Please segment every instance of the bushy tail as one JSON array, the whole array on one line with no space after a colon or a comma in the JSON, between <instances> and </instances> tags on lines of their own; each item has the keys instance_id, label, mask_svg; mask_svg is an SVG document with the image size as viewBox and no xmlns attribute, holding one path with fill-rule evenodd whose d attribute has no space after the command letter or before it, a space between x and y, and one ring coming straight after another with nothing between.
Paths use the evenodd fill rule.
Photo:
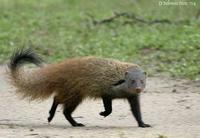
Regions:
<instances>
[{"instance_id":1,"label":"bushy tail","mask_svg":"<svg viewBox=\"0 0 200 138\"><path fill-rule=\"evenodd\" d=\"M30 49L19 49L21 50L16 50L11 57L10 62L8 65L9 70L9 78L12 85L15 86L16 90L16 92L21 93L24 98L28 98L31 100L39 99L43 99L48 97L50 96L52 92L51 91L47 92L46 89L47 86L45 85L46 81L44 76L41 73L40 75L40 71L32 71L28 73L27 72L25 73L20 67L26 63L30 63L34 64L38 66L42 65L42 59L38 56Z\"/></svg>"},{"instance_id":2,"label":"bushy tail","mask_svg":"<svg viewBox=\"0 0 200 138\"><path fill-rule=\"evenodd\" d=\"M38 56L30 49L19 49L21 50L16 50L11 57L10 62L8 66L12 73L13 71L13 73L16 72L19 67L26 63L32 63L38 66L40 66L42 62L42 59Z\"/></svg>"}]
</instances>

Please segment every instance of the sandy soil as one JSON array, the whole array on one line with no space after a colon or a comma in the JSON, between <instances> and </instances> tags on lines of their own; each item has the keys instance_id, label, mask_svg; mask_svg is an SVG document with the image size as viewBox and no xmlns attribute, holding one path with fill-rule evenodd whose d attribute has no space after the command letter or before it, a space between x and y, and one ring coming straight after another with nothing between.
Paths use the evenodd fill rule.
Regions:
<instances>
[{"instance_id":1,"label":"sandy soil","mask_svg":"<svg viewBox=\"0 0 200 138\"><path fill-rule=\"evenodd\" d=\"M4 68L0 66L0 138L40 138L81 137L108 138L106 137L121 138L157 138L161 137L174 138L200 138L200 82L196 83L185 80L171 79L167 77L150 77L148 80L148 85L145 92L141 96L141 103L144 121L152 125L152 128L138 128L135 119L133 118L126 100L116 100L113 104L113 113L106 118L100 117L99 112L103 110L102 101L100 100L92 101L94 100L87 100L82 103L73 114L76 120L86 125L86 127L76 128L71 127L62 114L61 107L57 112L51 124L47 123L48 112L52 102L52 98L42 102L31 102L21 99L15 95L14 89L6 83L6 78Z\"/></svg>"}]
</instances>

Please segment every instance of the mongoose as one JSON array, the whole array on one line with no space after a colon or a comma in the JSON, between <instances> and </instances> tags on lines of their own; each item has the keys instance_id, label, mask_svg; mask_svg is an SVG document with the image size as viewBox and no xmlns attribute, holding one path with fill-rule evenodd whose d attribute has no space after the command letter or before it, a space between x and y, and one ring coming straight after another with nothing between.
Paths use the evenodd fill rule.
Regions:
<instances>
[{"instance_id":1,"label":"mongoose","mask_svg":"<svg viewBox=\"0 0 200 138\"><path fill-rule=\"evenodd\" d=\"M145 87L146 83L146 74L138 65L130 63L122 62L117 60L102 58L92 57L72 58L59 63L45 65L30 71L29 73L25 73L24 69L20 68L24 63L32 63L39 66L42 65L42 61L40 57L34 53L31 49L23 49L15 51L12 56L8 65L9 69L9 73L11 84L16 87L16 92L20 93L23 97L27 97L31 100L41 99L42 100L49 97L54 93L54 98L52 106L49 112L51 114L48 118L49 123L53 119L56 109L59 104L63 104L63 113L65 117L69 122L73 126L85 126L82 124L77 122L72 118L71 114L75 109L84 99L88 97L96 99L97 98L102 98L105 110L99 114L105 117L109 115L112 111L112 100L118 98L127 98L131 108L132 113L135 118L137 122L139 127L150 127L150 125L144 123L141 116L139 100L139 96Z\"/></svg>"}]
</instances>

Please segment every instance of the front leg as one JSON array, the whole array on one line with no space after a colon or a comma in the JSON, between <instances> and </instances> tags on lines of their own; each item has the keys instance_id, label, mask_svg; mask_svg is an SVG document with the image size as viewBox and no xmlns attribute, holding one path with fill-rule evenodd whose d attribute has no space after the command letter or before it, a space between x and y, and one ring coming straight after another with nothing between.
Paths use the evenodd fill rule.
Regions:
<instances>
[{"instance_id":1,"label":"front leg","mask_svg":"<svg viewBox=\"0 0 200 138\"><path fill-rule=\"evenodd\" d=\"M107 96L102 96L103 103L105 110L105 111L98 113L102 116L107 117L112 111L112 101L111 97L106 95Z\"/></svg>"},{"instance_id":2,"label":"front leg","mask_svg":"<svg viewBox=\"0 0 200 138\"><path fill-rule=\"evenodd\" d=\"M141 127L152 127L148 124L145 124L142 120L140 108L139 95L135 95L128 98L129 105L130 103L132 113L134 116L140 128Z\"/></svg>"}]
</instances>

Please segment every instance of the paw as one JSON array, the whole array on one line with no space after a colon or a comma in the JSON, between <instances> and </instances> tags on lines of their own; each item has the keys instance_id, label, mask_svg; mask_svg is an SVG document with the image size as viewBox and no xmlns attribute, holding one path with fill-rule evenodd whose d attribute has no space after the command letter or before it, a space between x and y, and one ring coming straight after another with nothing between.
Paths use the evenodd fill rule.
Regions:
<instances>
[{"instance_id":1,"label":"paw","mask_svg":"<svg viewBox=\"0 0 200 138\"><path fill-rule=\"evenodd\" d=\"M47 119L49 123L51 122L53 118L52 117L48 117Z\"/></svg>"},{"instance_id":2,"label":"paw","mask_svg":"<svg viewBox=\"0 0 200 138\"><path fill-rule=\"evenodd\" d=\"M151 125L143 123L138 125L140 126L138 127L146 128L147 127L151 127Z\"/></svg>"},{"instance_id":3,"label":"paw","mask_svg":"<svg viewBox=\"0 0 200 138\"><path fill-rule=\"evenodd\" d=\"M72 125L74 126L72 127L84 127L85 125L81 123L77 123Z\"/></svg>"},{"instance_id":4,"label":"paw","mask_svg":"<svg viewBox=\"0 0 200 138\"><path fill-rule=\"evenodd\" d=\"M106 111L98 113L102 116L106 117L112 112L107 112Z\"/></svg>"}]
</instances>

